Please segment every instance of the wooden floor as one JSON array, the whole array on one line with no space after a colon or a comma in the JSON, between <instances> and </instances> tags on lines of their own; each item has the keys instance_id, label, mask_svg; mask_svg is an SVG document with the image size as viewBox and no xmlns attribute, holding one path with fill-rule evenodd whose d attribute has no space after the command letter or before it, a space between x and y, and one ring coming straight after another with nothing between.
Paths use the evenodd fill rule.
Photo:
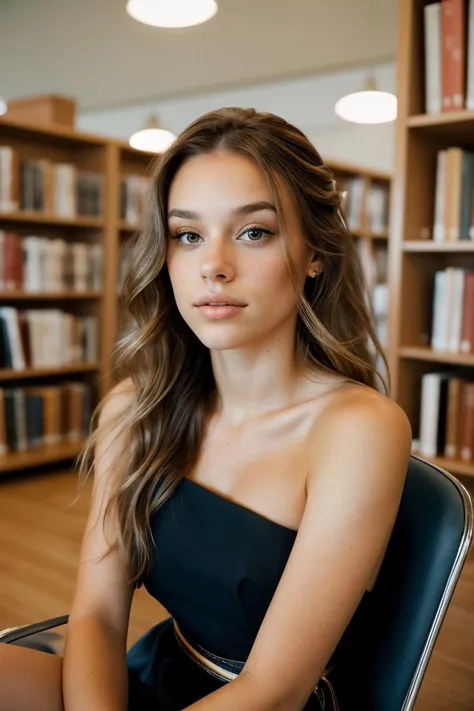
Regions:
<instances>
[{"instance_id":1,"label":"wooden floor","mask_svg":"<svg viewBox=\"0 0 474 711\"><path fill-rule=\"evenodd\" d=\"M69 611L74 588L79 547L88 505L89 487L85 488L77 501L77 479L72 473L58 473L0 482L0 629L65 614ZM416 711L474 711L474 557L472 553L458 586L428 669L416 706ZM133 643L141 634L166 616L166 611L141 588L136 594L132 609L128 644Z\"/></svg>"}]
</instances>

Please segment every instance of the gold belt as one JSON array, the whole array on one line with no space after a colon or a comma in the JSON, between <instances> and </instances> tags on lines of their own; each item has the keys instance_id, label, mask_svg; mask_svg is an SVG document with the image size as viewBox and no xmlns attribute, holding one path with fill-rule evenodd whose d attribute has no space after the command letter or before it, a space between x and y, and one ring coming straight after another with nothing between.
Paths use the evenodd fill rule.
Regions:
<instances>
[{"instance_id":1,"label":"gold belt","mask_svg":"<svg viewBox=\"0 0 474 711\"><path fill-rule=\"evenodd\" d=\"M192 659L205 670L223 681L231 681L237 678L240 672L234 672L223 667L215 661L216 657L207 652L209 657L204 655L187 640L180 629L178 624L173 617L173 625L176 637L183 649L188 655ZM325 671L321 676L319 681L324 681L329 691L333 706L333 711L338 711L339 708L334 690L326 675L329 672ZM324 695L318 684L312 692L317 695L324 709ZM228 665L232 665L231 660ZM213 659L208 658L213 656Z\"/></svg>"},{"instance_id":2,"label":"gold belt","mask_svg":"<svg viewBox=\"0 0 474 711\"><path fill-rule=\"evenodd\" d=\"M189 656L203 668L224 681L232 681L238 676L238 672L233 672L224 668L201 653L185 638L176 621L173 619L174 630L177 638L184 650Z\"/></svg>"}]
</instances>

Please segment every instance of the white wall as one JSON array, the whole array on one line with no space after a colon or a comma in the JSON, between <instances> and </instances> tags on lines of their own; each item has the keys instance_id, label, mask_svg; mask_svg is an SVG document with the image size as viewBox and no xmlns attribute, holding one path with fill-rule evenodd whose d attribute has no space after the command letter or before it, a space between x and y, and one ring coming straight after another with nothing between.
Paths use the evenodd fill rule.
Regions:
<instances>
[{"instance_id":1,"label":"white wall","mask_svg":"<svg viewBox=\"0 0 474 711\"><path fill-rule=\"evenodd\" d=\"M370 125L356 125L341 120L334 113L334 104L340 96L361 88L368 73L362 69L303 77L296 79L230 89L226 91L177 98L155 103L114 108L97 112L84 112L78 116L78 128L127 139L133 132L142 127L151 112L158 114L164 127L178 133L193 120L207 111L224 106L245 106L273 112L296 124L313 142L325 160L331 159L349 162L384 170L392 170L393 160L394 124ZM375 67L375 76L379 89L395 92L395 64L386 64Z\"/></svg>"}]
</instances>

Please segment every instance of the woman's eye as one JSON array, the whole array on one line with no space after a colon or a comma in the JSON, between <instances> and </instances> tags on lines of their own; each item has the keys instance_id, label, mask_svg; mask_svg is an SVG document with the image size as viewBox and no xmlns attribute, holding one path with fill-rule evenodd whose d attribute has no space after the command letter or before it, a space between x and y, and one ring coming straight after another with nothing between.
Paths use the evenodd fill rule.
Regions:
<instances>
[{"instance_id":1,"label":"woman's eye","mask_svg":"<svg viewBox=\"0 0 474 711\"><path fill-rule=\"evenodd\" d=\"M174 235L174 239L178 239L180 241L184 244L188 244L189 245L193 244L197 244L201 238L197 233L186 231L188 232L181 232ZM187 241L184 241L183 238L186 238Z\"/></svg>"},{"instance_id":2,"label":"woman's eye","mask_svg":"<svg viewBox=\"0 0 474 711\"><path fill-rule=\"evenodd\" d=\"M272 233L268 230L261 228L253 227L246 230L242 235L248 235L249 241L256 242L261 242L268 238Z\"/></svg>"}]
</instances>

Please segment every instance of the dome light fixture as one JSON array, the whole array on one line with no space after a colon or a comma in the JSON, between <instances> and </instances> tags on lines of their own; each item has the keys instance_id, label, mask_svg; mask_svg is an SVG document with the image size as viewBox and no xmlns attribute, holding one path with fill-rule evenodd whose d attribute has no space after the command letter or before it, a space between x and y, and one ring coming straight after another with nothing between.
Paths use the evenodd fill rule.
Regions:
<instances>
[{"instance_id":1,"label":"dome light fixture","mask_svg":"<svg viewBox=\"0 0 474 711\"><path fill-rule=\"evenodd\" d=\"M2 100L0 96L0 115L2 115L6 113L7 111L7 103L3 100Z\"/></svg>"},{"instance_id":2,"label":"dome light fixture","mask_svg":"<svg viewBox=\"0 0 474 711\"><path fill-rule=\"evenodd\" d=\"M335 103L335 113L343 119L352 122L362 124L374 124L391 122L395 120L397 115L397 100L396 96L388 92L378 90L375 81L374 77L369 77L367 80L363 90L343 96Z\"/></svg>"},{"instance_id":3,"label":"dome light fixture","mask_svg":"<svg viewBox=\"0 0 474 711\"><path fill-rule=\"evenodd\" d=\"M129 142L130 146L138 150L156 153L163 153L172 143L176 137L171 131L162 128L160 123L157 117L153 115L148 120L144 128L136 132L130 137Z\"/></svg>"},{"instance_id":4,"label":"dome light fixture","mask_svg":"<svg viewBox=\"0 0 474 711\"><path fill-rule=\"evenodd\" d=\"M127 13L134 19L145 24L165 28L183 28L203 23L211 19L218 12L218 6L216 0L128 0L126 7Z\"/></svg>"}]
</instances>

